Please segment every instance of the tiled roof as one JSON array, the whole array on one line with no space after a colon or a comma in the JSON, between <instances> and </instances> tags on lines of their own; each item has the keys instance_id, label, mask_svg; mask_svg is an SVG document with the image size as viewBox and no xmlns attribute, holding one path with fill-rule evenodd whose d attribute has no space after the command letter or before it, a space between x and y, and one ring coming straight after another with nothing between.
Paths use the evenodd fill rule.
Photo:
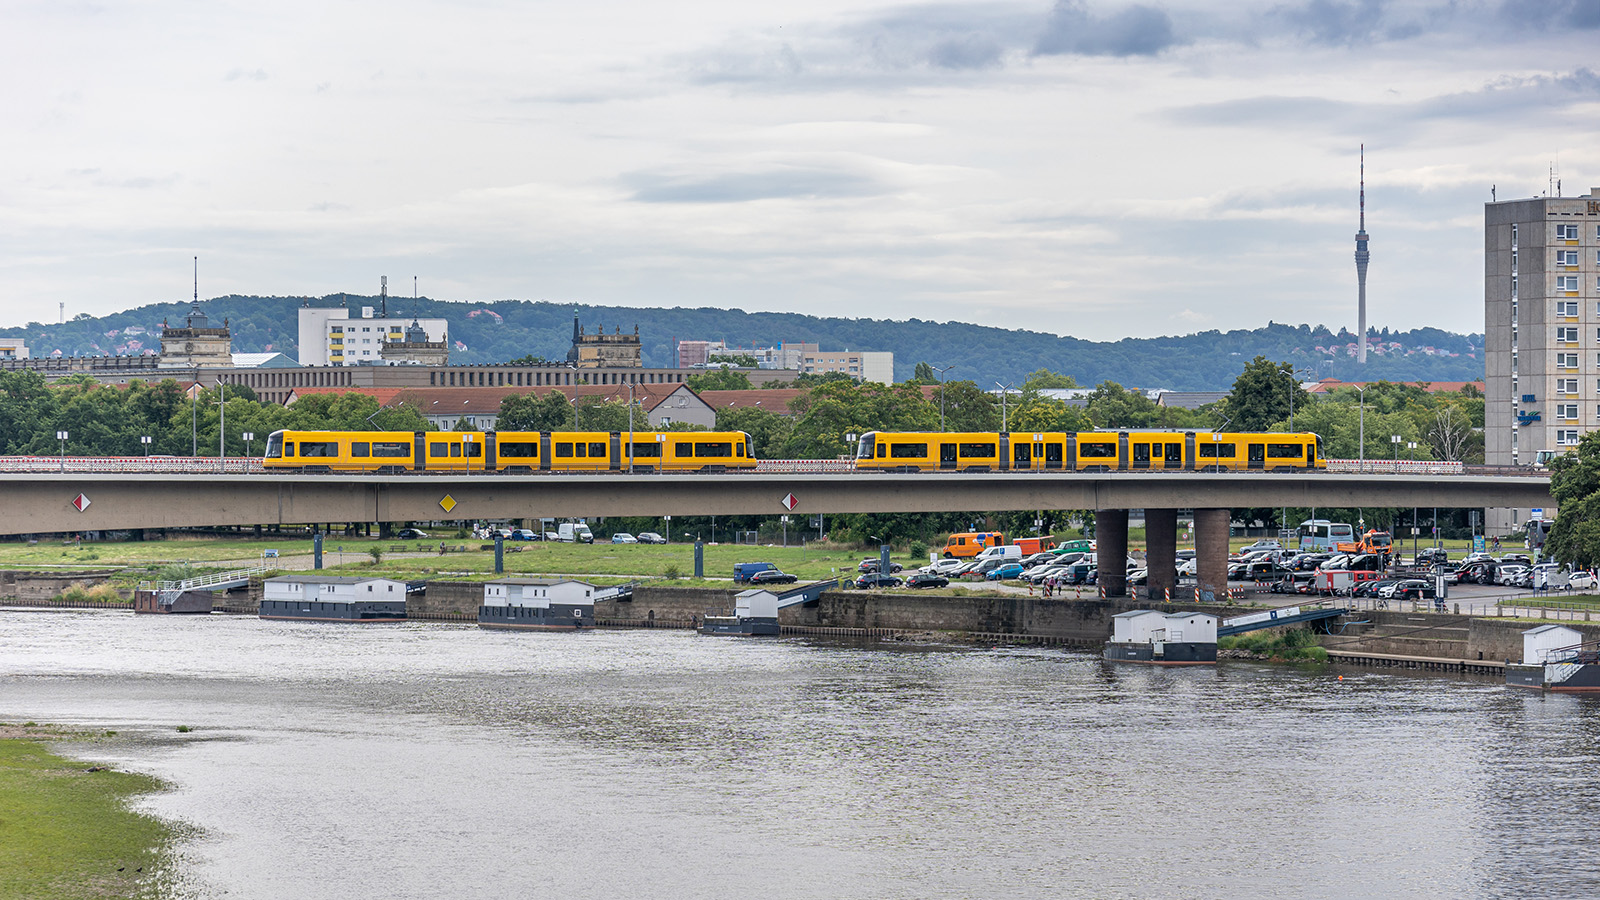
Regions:
<instances>
[{"instance_id":1,"label":"tiled roof","mask_svg":"<svg viewBox=\"0 0 1600 900\"><path fill-rule=\"evenodd\" d=\"M450 413L464 415L490 415L498 413L503 399L508 396L533 394L543 396L550 392L562 393L571 401L581 397L594 397L626 403L629 398L628 385L576 385L572 386L419 387L407 388L319 387L303 387L292 390L294 398L323 394L354 393L372 397L384 408L401 402L414 404L426 415ZM635 384L633 388L633 397L646 412L652 411L669 397L681 390L694 397L694 392L680 384Z\"/></svg>"}]
</instances>

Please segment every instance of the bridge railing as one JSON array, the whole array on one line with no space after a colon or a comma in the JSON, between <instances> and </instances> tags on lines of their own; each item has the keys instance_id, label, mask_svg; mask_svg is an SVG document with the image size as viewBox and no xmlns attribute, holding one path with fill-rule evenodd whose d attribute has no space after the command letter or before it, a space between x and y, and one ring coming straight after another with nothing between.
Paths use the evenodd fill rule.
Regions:
<instances>
[{"instance_id":1,"label":"bridge railing","mask_svg":"<svg viewBox=\"0 0 1600 900\"><path fill-rule=\"evenodd\" d=\"M265 471L260 459L253 457L228 457L220 460L214 457L148 457L138 456L118 457L0 456L0 472L44 473L59 472L83 474L130 473L187 474L221 473L228 474L253 474Z\"/></svg>"}]
</instances>

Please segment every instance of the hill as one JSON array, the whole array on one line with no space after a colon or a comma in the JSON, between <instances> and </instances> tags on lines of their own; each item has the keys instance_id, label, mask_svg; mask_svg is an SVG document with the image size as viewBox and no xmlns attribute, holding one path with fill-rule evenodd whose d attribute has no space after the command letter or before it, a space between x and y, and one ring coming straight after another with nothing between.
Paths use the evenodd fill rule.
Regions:
<instances>
[{"instance_id":1,"label":"hill","mask_svg":"<svg viewBox=\"0 0 1600 900\"><path fill-rule=\"evenodd\" d=\"M674 340L723 340L730 346L768 346L781 342L813 342L828 350L894 351L896 379L908 379L918 361L951 368L946 378L980 383L1018 381L1041 367L1071 375L1087 387L1110 379L1128 386L1185 390L1226 390L1254 355L1292 362L1309 378L1336 377L1345 380L1459 381L1483 378L1482 337L1426 328L1405 332L1373 331L1368 365L1362 370L1345 352L1355 336L1318 326L1271 323L1258 329L1100 342L1030 331L915 319L823 318L794 313L750 313L731 308L660 309L577 305L511 300L477 303L390 298L390 313L444 318L449 322L453 363L491 363L529 356L563 360L569 347L574 311L588 330L639 327L646 366L675 365ZM34 356L140 353L160 348L157 327L164 320L180 324L189 303L152 304L102 317L79 315L69 322L0 329L0 337L23 337ZM236 352L281 351L297 355L297 307L337 305L339 298L229 296L201 302L208 317L229 320ZM353 309L378 303L377 298L352 296L347 301Z\"/></svg>"}]
</instances>

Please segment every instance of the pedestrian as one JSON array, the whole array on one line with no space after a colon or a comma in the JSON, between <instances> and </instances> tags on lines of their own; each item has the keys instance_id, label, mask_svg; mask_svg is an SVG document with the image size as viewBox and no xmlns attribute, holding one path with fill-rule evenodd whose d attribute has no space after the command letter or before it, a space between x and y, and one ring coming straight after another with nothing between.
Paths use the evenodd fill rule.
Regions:
<instances>
[{"instance_id":1,"label":"pedestrian","mask_svg":"<svg viewBox=\"0 0 1600 900\"><path fill-rule=\"evenodd\" d=\"M444 555L446 552L446 544L442 540L439 546L439 551L440 555Z\"/></svg>"}]
</instances>

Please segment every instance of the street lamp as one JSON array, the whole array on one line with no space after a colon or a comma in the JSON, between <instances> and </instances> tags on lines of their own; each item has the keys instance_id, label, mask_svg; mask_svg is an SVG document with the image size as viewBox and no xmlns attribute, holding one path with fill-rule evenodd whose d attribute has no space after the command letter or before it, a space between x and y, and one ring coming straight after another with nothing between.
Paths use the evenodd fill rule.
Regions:
<instances>
[{"instance_id":1,"label":"street lamp","mask_svg":"<svg viewBox=\"0 0 1600 900\"><path fill-rule=\"evenodd\" d=\"M1361 464L1361 470L1364 471L1364 391L1367 385L1355 386L1358 391L1360 405L1359 412L1360 429L1359 432L1359 460Z\"/></svg>"},{"instance_id":2,"label":"street lamp","mask_svg":"<svg viewBox=\"0 0 1600 900\"><path fill-rule=\"evenodd\" d=\"M628 473L633 475L634 437L634 411L633 407L634 401L634 387L631 381L627 384L629 397L628 402L628 444L627 448L628 458Z\"/></svg>"},{"instance_id":3,"label":"street lamp","mask_svg":"<svg viewBox=\"0 0 1600 900\"><path fill-rule=\"evenodd\" d=\"M1009 390L1014 388L1014 384L1010 383L1003 384L997 381L994 383L1001 389L1002 409L1002 432L1008 431L1007 406L1006 408L1007 397Z\"/></svg>"},{"instance_id":4,"label":"street lamp","mask_svg":"<svg viewBox=\"0 0 1600 900\"><path fill-rule=\"evenodd\" d=\"M933 370L939 375L940 392L940 428L941 434L945 429L945 406L944 373L957 366L954 364Z\"/></svg>"},{"instance_id":5,"label":"street lamp","mask_svg":"<svg viewBox=\"0 0 1600 900\"><path fill-rule=\"evenodd\" d=\"M145 435L140 437L140 442L143 447L145 457L148 458L150 445L152 442L151 436Z\"/></svg>"},{"instance_id":6,"label":"street lamp","mask_svg":"<svg viewBox=\"0 0 1600 900\"><path fill-rule=\"evenodd\" d=\"M223 378L219 375L217 381L219 392L219 471L225 470L225 437L226 433L225 414L225 407L226 393Z\"/></svg>"},{"instance_id":7,"label":"street lamp","mask_svg":"<svg viewBox=\"0 0 1600 900\"><path fill-rule=\"evenodd\" d=\"M247 445L247 450L246 455L247 457L252 455L250 450L255 434L252 432L243 432L241 436Z\"/></svg>"},{"instance_id":8,"label":"street lamp","mask_svg":"<svg viewBox=\"0 0 1600 900\"><path fill-rule=\"evenodd\" d=\"M65 430L58 430L55 435L60 442L60 471L64 473L65 449L65 442L69 436L69 432Z\"/></svg>"},{"instance_id":9,"label":"street lamp","mask_svg":"<svg viewBox=\"0 0 1600 900\"><path fill-rule=\"evenodd\" d=\"M475 442L474 435L469 432L463 434L462 438L464 447L463 454L463 461L467 472L471 472L471 465L470 461L473 456L471 448Z\"/></svg>"},{"instance_id":10,"label":"street lamp","mask_svg":"<svg viewBox=\"0 0 1600 900\"><path fill-rule=\"evenodd\" d=\"M1398 450L1402 441L1401 435L1391 435L1391 442L1394 448L1394 471L1398 474Z\"/></svg>"}]
</instances>

